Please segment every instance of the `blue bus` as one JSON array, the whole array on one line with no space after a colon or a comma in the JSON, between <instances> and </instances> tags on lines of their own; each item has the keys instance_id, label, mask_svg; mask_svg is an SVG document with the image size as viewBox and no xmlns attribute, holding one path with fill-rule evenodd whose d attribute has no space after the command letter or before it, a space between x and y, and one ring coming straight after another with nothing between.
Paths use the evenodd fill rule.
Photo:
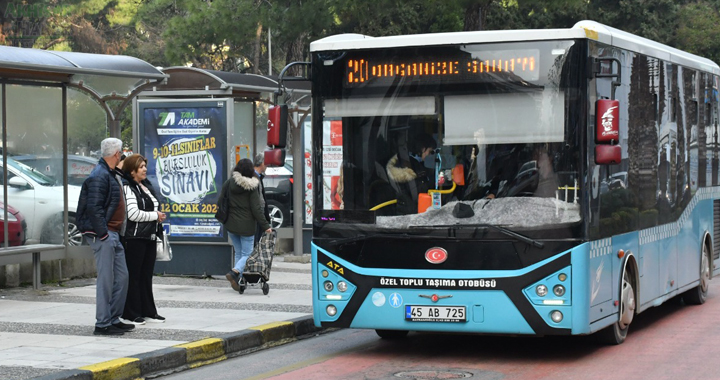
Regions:
<instances>
[{"instance_id":1,"label":"blue bus","mask_svg":"<svg viewBox=\"0 0 720 380\"><path fill-rule=\"evenodd\" d=\"M332 36L311 43L313 236L312 243L314 324L324 327L374 329L381 338L400 338L413 331L533 335L596 335L607 344L622 344L636 314L678 296L687 304L704 304L719 254L720 208L718 129L718 94L720 67L709 60L591 21L581 21L570 29L485 31L397 36L375 38L356 34Z\"/></svg>"}]
</instances>

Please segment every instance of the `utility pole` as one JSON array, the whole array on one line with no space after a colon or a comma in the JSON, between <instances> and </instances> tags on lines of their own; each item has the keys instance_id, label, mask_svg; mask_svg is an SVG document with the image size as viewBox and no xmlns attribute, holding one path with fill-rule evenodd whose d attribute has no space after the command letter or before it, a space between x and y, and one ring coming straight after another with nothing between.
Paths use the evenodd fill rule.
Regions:
<instances>
[{"instance_id":1,"label":"utility pole","mask_svg":"<svg viewBox=\"0 0 720 380\"><path fill-rule=\"evenodd\" d=\"M268 75L271 76L272 74L272 50L271 31L271 27L268 27L268 57L269 55L268 64L269 68L268 69Z\"/></svg>"}]
</instances>

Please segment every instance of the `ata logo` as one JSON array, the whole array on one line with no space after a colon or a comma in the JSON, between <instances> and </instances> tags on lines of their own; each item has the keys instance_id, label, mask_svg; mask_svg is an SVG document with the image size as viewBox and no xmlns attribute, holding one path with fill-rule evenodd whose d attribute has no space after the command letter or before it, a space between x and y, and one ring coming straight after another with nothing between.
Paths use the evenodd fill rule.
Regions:
<instances>
[{"instance_id":1,"label":"ata logo","mask_svg":"<svg viewBox=\"0 0 720 380\"><path fill-rule=\"evenodd\" d=\"M618 135L618 131L613 130L614 128L613 122L614 118L613 111L619 107L616 106L608 108L605 113L601 117L602 125L604 128L603 136L609 135L616 136Z\"/></svg>"},{"instance_id":2,"label":"ata logo","mask_svg":"<svg viewBox=\"0 0 720 380\"><path fill-rule=\"evenodd\" d=\"M331 269L335 271L340 274L343 274L344 276L344 269L339 264L332 262L334 261L329 261L326 265Z\"/></svg>"}]
</instances>

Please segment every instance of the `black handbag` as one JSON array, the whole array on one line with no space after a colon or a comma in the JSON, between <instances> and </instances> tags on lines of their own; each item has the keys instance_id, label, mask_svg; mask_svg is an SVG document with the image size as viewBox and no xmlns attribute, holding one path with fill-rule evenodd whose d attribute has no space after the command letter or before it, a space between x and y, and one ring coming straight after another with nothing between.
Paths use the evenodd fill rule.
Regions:
<instances>
[{"instance_id":1,"label":"black handbag","mask_svg":"<svg viewBox=\"0 0 720 380\"><path fill-rule=\"evenodd\" d=\"M225 224L229 217L229 207L230 209L229 200L228 184L229 180L224 183L222 187L220 196L218 200L217 206L217 210L215 214L215 218L223 224Z\"/></svg>"}]
</instances>

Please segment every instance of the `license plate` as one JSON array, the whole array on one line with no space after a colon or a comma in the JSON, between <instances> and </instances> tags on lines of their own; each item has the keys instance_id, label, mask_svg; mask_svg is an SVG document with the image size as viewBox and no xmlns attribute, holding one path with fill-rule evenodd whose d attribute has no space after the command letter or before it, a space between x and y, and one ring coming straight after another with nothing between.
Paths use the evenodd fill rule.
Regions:
<instances>
[{"instance_id":1,"label":"license plate","mask_svg":"<svg viewBox=\"0 0 720 380\"><path fill-rule=\"evenodd\" d=\"M406 313L404 318L409 321L424 322L466 322L466 310L465 306L420 306L406 305L405 309Z\"/></svg>"}]
</instances>

